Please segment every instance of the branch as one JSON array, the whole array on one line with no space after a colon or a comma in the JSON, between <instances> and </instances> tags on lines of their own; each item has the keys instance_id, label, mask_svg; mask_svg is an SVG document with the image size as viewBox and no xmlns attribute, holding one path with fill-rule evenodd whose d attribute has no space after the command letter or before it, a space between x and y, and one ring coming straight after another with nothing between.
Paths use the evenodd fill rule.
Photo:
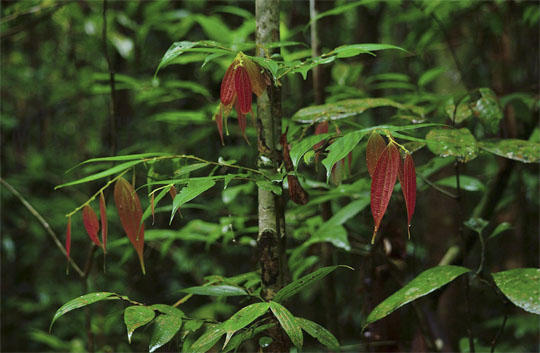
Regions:
<instances>
[{"instance_id":1,"label":"branch","mask_svg":"<svg viewBox=\"0 0 540 353\"><path fill-rule=\"evenodd\" d=\"M66 250L60 241L58 237L51 228L47 222L28 202L23 196L6 181L2 178L0 178L0 182L10 191L15 195L28 210L31 214L35 216L51 237L56 245L65 256L67 256ZM73 269L74 269L81 278L85 277L84 273L75 262L71 257L68 260Z\"/></svg>"}]
</instances>

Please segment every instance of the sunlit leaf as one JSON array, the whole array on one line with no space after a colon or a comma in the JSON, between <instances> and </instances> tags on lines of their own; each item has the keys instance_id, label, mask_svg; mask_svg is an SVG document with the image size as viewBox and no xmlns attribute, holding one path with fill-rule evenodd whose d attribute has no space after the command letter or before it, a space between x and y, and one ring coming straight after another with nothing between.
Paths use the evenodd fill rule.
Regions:
<instances>
[{"instance_id":1,"label":"sunlit leaf","mask_svg":"<svg viewBox=\"0 0 540 353\"><path fill-rule=\"evenodd\" d=\"M303 139L297 143L291 144L292 148L290 150L290 156L293 164L296 169L300 160L304 154L316 145L333 134L321 134L319 135L315 135L309 136Z\"/></svg>"},{"instance_id":2,"label":"sunlit leaf","mask_svg":"<svg viewBox=\"0 0 540 353\"><path fill-rule=\"evenodd\" d=\"M540 163L540 144L532 141L515 139L500 139L502 140L484 141L479 142L479 147L483 150L502 157L515 160L526 163Z\"/></svg>"},{"instance_id":3,"label":"sunlit leaf","mask_svg":"<svg viewBox=\"0 0 540 353\"><path fill-rule=\"evenodd\" d=\"M429 269L423 272L403 287L374 308L368 316L364 327L385 317L397 309L408 303L426 295L452 281L459 276L470 271L469 269L458 266L438 266Z\"/></svg>"},{"instance_id":4,"label":"sunlit leaf","mask_svg":"<svg viewBox=\"0 0 540 353\"><path fill-rule=\"evenodd\" d=\"M488 132L494 134L498 133L500 120L503 118L503 113L497 101L497 98L495 94L491 89L487 88L480 88L479 91L481 95L481 98L477 100L473 110L476 116L484 126Z\"/></svg>"},{"instance_id":5,"label":"sunlit leaf","mask_svg":"<svg viewBox=\"0 0 540 353\"><path fill-rule=\"evenodd\" d=\"M220 296L243 296L248 295L245 289L237 286L229 285L222 285L197 286L180 290L181 292L193 294L197 295Z\"/></svg>"},{"instance_id":6,"label":"sunlit leaf","mask_svg":"<svg viewBox=\"0 0 540 353\"><path fill-rule=\"evenodd\" d=\"M272 312L279 321L280 325L287 334L291 340L294 345L299 349L301 349L303 344L303 337L301 329L299 325L296 321L294 316L283 306L275 301L270 301L270 308Z\"/></svg>"},{"instance_id":7,"label":"sunlit leaf","mask_svg":"<svg viewBox=\"0 0 540 353\"><path fill-rule=\"evenodd\" d=\"M339 342L335 336L322 326L314 322L300 317L296 317L295 319L299 326L310 335L318 340L322 344L327 347L334 352L340 352L340 346Z\"/></svg>"},{"instance_id":8,"label":"sunlit leaf","mask_svg":"<svg viewBox=\"0 0 540 353\"><path fill-rule=\"evenodd\" d=\"M243 308L237 312L226 321L222 323L221 328L227 332L227 337L224 346L226 346L233 334L237 331L245 327L251 323L258 318L266 313L270 307L270 304L265 302L260 302L249 305Z\"/></svg>"},{"instance_id":9,"label":"sunlit leaf","mask_svg":"<svg viewBox=\"0 0 540 353\"><path fill-rule=\"evenodd\" d=\"M118 299L120 298L114 294L116 293L106 292L97 292L93 293L90 293L76 298L69 301L60 307L56 312L54 316L50 325L49 332L51 331L52 327L56 320L65 314L71 311L91 304L100 301L110 299Z\"/></svg>"},{"instance_id":10,"label":"sunlit leaf","mask_svg":"<svg viewBox=\"0 0 540 353\"><path fill-rule=\"evenodd\" d=\"M149 307L145 306L134 305L126 308L124 312L124 322L126 326L127 330L128 340L131 344L131 338L134 331L138 328L147 324L153 320L155 316L154 310Z\"/></svg>"},{"instance_id":11,"label":"sunlit leaf","mask_svg":"<svg viewBox=\"0 0 540 353\"><path fill-rule=\"evenodd\" d=\"M215 185L215 181L211 179L190 179L187 186L183 188L179 194L174 197L172 211L169 224L171 224L175 214L178 209L184 204L190 201L209 189Z\"/></svg>"},{"instance_id":12,"label":"sunlit leaf","mask_svg":"<svg viewBox=\"0 0 540 353\"><path fill-rule=\"evenodd\" d=\"M456 157L461 162L468 162L473 159L476 158L478 151L477 143L474 137L466 127L461 129L436 129L430 130L426 136L428 143L428 147L433 153L442 157Z\"/></svg>"},{"instance_id":13,"label":"sunlit leaf","mask_svg":"<svg viewBox=\"0 0 540 353\"><path fill-rule=\"evenodd\" d=\"M216 325L213 327L209 328L207 332L206 332L196 341L189 347L189 352L198 353L205 353L216 344L219 340L226 332L220 325Z\"/></svg>"},{"instance_id":14,"label":"sunlit leaf","mask_svg":"<svg viewBox=\"0 0 540 353\"><path fill-rule=\"evenodd\" d=\"M460 188L464 190L471 191L484 191L485 187L483 183L479 180L473 177L465 175L460 175ZM435 184L441 186L451 187L457 190L457 181L455 176L450 176L436 181Z\"/></svg>"},{"instance_id":15,"label":"sunlit leaf","mask_svg":"<svg viewBox=\"0 0 540 353\"><path fill-rule=\"evenodd\" d=\"M502 292L512 303L526 311L540 315L540 269L534 268L519 268L491 274L495 282L498 287Z\"/></svg>"},{"instance_id":16,"label":"sunlit leaf","mask_svg":"<svg viewBox=\"0 0 540 353\"><path fill-rule=\"evenodd\" d=\"M358 131L354 131L343 136L335 140L327 149L329 153L327 157L321 162L325 166L327 173L327 181L330 176L332 169L336 163L346 157L356 146L361 140L364 137L365 133Z\"/></svg>"},{"instance_id":17,"label":"sunlit leaf","mask_svg":"<svg viewBox=\"0 0 540 353\"><path fill-rule=\"evenodd\" d=\"M162 314L155 319L153 324L154 328L150 341L149 348L149 352L153 352L167 343L174 337L179 330L182 324L182 319L179 315L174 315Z\"/></svg>"}]
</instances>

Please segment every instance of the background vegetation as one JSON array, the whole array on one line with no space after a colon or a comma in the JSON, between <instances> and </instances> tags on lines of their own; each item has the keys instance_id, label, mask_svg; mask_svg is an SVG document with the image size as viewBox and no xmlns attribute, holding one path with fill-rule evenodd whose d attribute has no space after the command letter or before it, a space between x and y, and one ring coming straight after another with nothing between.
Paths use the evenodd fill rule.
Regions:
<instances>
[{"instance_id":1,"label":"background vegetation","mask_svg":"<svg viewBox=\"0 0 540 353\"><path fill-rule=\"evenodd\" d=\"M220 82L232 57L219 57L201 66L208 54L186 52L153 78L157 65L173 41L212 40L233 45L254 41L255 21L252 1L198 1L109 2L106 15L107 35L103 37L103 1L56 2L52 1L2 2L0 29L1 47L1 101L2 177L28 201L63 243L67 214L104 185L104 180L52 191L56 185L93 173L94 164L64 173L87 158L149 152L192 154L209 161L225 160L256 168L256 130L248 119L247 135L252 146L245 144L234 119L229 119L230 134L222 147L212 116L219 101ZM466 306L464 283L459 280L419 301L419 307L405 307L361 333L362 325L369 311L421 271L438 264L457 247L462 251L453 261L476 269L482 253L475 234L462 224L473 216L489 221L483 232L486 238L500 223L509 222L509 228L487 242L485 268L491 272L524 267L539 267L538 215L539 211L538 164L517 162L480 151L475 160L461 165L460 172L468 177L456 194L454 158L441 158L425 147L413 153L419 176L416 212L413 219L411 241L407 240L402 196L396 192L385 217L377 244L371 247L372 221L368 206L346 215L328 241L312 244L296 262L290 262L293 280L323 265L347 264L356 271L340 270L297 296L288 305L296 314L324 325L339 339L344 351L426 350L421 327L426 324L444 351L468 351L467 326L473 330L477 351L488 350L506 312L510 315L497 345L497 351L538 351L539 317L503 302L490 287L472 280ZM72 257L80 266L89 265L87 281L73 272L65 276L65 258L41 223L4 184L1 192L2 351L146 351L151 330L138 330L128 345L123 320L123 302L105 302L72 313L56 322L52 336L47 329L56 310L68 300L88 292L113 291L144 303L175 303L185 295L178 290L205 283L204 276L219 275L230 277L256 269L257 200L255 184L234 180L226 190L216 186L182 208L169 227L170 202L159 203L154 225L147 221L146 275L142 275L137 258L115 215L111 190L106 192L109 208L109 239L106 274L101 253L92 248L79 215L72 217ZM340 9L317 20L321 54L346 43L384 43L398 45L409 52L390 50L342 59L320 66L319 98L313 86L313 72L286 76L282 81L284 126L300 108L352 98L385 98L422 107L424 122L451 124L447 106L469 92L474 102L477 88L488 87L495 92L503 117L492 132L471 117L458 125L469 128L477 139L508 138L540 142L538 126L539 100L539 4L533 1L365 1L361 2L317 1L318 13ZM288 201L286 217L291 251L306 241L328 218L356 200L364 200L369 191L364 140L353 150L351 172L340 186L324 184L324 166L302 163L303 182L312 198L334 194L329 203L315 202L299 207ZM311 57L309 1L281 1L281 41L297 41L306 45L282 48L282 57L289 61ZM194 296L180 307L192 317L223 321L246 304L238 299ZM416 124L404 110L384 107L367 110L348 122L336 122L342 130L386 124ZM170 161L137 172L137 187L153 178L162 179L180 169L185 161ZM365 181L358 196L346 188L361 179ZM116 93L112 104L109 73L114 71ZM146 187L138 190L144 209L149 203ZM320 349L316 341L305 340L305 351ZM256 341L242 347L249 351L257 350ZM346 243L339 243L338 232L344 229ZM422 130L413 136L424 138L428 130ZM207 170L192 172L196 176L207 175ZM538 161L538 149L534 150L532 160ZM161 349L175 350L175 343ZM459 195L458 201L446 194Z\"/></svg>"}]
</instances>

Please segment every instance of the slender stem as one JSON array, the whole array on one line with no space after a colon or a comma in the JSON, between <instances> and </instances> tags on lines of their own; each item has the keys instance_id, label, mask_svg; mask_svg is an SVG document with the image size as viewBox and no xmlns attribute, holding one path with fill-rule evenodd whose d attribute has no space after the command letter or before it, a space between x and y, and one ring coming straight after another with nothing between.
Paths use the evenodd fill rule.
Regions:
<instances>
[{"instance_id":1,"label":"slender stem","mask_svg":"<svg viewBox=\"0 0 540 353\"><path fill-rule=\"evenodd\" d=\"M0 182L11 192L16 196L32 215L35 216L51 237L56 245L65 256L67 256L66 250L60 241L58 237L51 228L47 221L37 212L21 194L6 181L2 178L0 178ZM70 264L75 271L80 277L84 277L84 273L71 257L68 260Z\"/></svg>"},{"instance_id":2,"label":"slender stem","mask_svg":"<svg viewBox=\"0 0 540 353\"><path fill-rule=\"evenodd\" d=\"M486 251L485 246L485 242L483 237L482 232L478 232L478 236L480 241L481 249L481 258L479 266L475 274L477 276L482 272L485 262L485 255Z\"/></svg>"},{"instance_id":3,"label":"slender stem","mask_svg":"<svg viewBox=\"0 0 540 353\"><path fill-rule=\"evenodd\" d=\"M457 199L457 195L455 195L441 188L432 182L427 178L422 175L419 175L420 178L427 184L431 187L445 195L453 199Z\"/></svg>"},{"instance_id":4,"label":"slender stem","mask_svg":"<svg viewBox=\"0 0 540 353\"><path fill-rule=\"evenodd\" d=\"M108 39L107 38L107 0L103 0L102 22L102 47L104 56L106 60L109 74L109 81L111 98L110 111L109 117L110 139L111 154L114 155L116 154L117 146L117 133L116 129L117 123L117 101L115 85L115 75L107 48Z\"/></svg>"},{"instance_id":5,"label":"slender stem","mask_svg":"<svg viewBox=\"0 0 540 353\"><path fill-rule=\"evenodd\" d=\"M507 310L504 310L504 315L503 320L494 338L491 343L491 348L490 352L493 353L494 353L497 342L499 338L504 330L508 317L508 315Z\"/></svg>"}]
</instances>

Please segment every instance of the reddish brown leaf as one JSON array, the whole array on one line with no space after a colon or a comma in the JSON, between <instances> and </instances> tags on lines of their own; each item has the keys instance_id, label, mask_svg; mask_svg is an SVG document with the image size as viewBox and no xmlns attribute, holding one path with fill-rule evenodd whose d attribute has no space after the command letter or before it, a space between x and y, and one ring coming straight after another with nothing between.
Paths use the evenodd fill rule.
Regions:
<instances>
[{"instance_id":1,"label":"reddish brown leaf","mask_svg":"<svg viewBox=\"0 0 540 353\"><path fill-rule=\"evenodd\" d=\"M337 186L340 185L345 176L345 171L346 173L345 166L345 158L340 160L332 167L331 176L331 183Z\"/></svg>"},{"instance_id":2,"label":"reddish brown leaf","mask_svg":"<svg viewBox=\"0 0 540 353\"><path fill-rule=\"evenodd\" d=\"M104 252L106 252L106 248L108 229L107 217L106 210L106 206L105 199L103 193L101 193L100 196L100 217L101 221L102 239L103 248Z\"/></svg>"},{"instance_id":3,"label":"reddish brown leaf","mask_svg":"<svg viewBox=\"0 0 540 353\"><path fill-rule=\"evenodd\" d=\"M177 191L174 185L169 189L169 193L171 197L171 198L173 202L177 194ZM178 213L181 218L182 216L181 211L179 206L178 211Z\"/></svg>"},{"instance_id":4,"label":"reddish brown leaf","mask_svg":"<svg viewBox=\"0 0 540 353\"><path fill-rule=\"evenodd\" d=\"M409 238L410 238L410 226L412 217L414 212L416 199L416 176L414 162L411 154L407 153L405 157L404 165L400 162L400 169L398 175L405 201L406 205L408 220L408 225L407 229Z\"/></svg>"},{"instance_id":5,"label":"reddish brown leaf","mask_svg":"<svg viewBox=\"0 0 540 353\"><path fill-rule=\"evenodd\" d=\"M236 61L233 62L228 68L225 74L221 84L220 98L223 105L228 105L232 103L234 99L235 95L235 78L234 80L235 74L235 69Z\"/></svg>"},{"instance_id":6,"label":"reddish brown leaf","mask_svg":"<svg viewBox=\"0 0 540 353\"><path fill-rule=\"evenodd\" d=\"M251 60L245 56L243 58L243 63L249 77L253 93L260 97L266 88L268 84L267 80L261 72L261 68L255 63Z\"/></svg>"},{"instance_id":7,"label":"reddish brown leaf","mask_svg":"<svg viewBox=\"0 0 540 353\"><path fill-rule=\"evenodd\" d=\"M298 180L296 176L292 175L287 175L288 181L289 194L292 201L298 204L302 205L306 204L309 200L309 196L307 192L303 189Z\"/></svg>"},{"instance_id":8,"label":"reddish brown leaf","mask_svg":"<svg viewBox=\"0 0 540 353\"><path fill-rule=\"evenodd\" d=\"M141 224L142 214L142 210L140 201L132 185L123 178L119 178L115 184L114 197L121 223L126 233L137 253L139 258L143 274L145 274L144 260L143 256L144 244L144 224Z\"/></svg>"},{"instance_id":9,"label":"reddish brown leaf","mask_svg":"<svg viewBox=\"0 0 540 353\"><path fill-rule=\"evenodd\" d=\"M367 143L366 150L366 159L368 171L372 178L378 160L386 146L384 139L376 132L372 132L372 133Z\"/></svg>"},{"instance_id":10,"label":"reddish brown leaf","mask_svg":"<svg viewBox=\"0 0 540 353\"><path fill-rule=\"evenodd\" d=\"M283 133L280 138L280 143L282 146L282 155L286 171L289 172L293 170L293 165L292 161L290 157L290 147L288 144L287 137L287 133Z\"/></svg>"},{"instance_id":11,"label":"reddish brown leaf","mask_svg":"<svg viewBox=\"0 0 540 353\"><path fill-rule=\"evenodd\" d=\"M239 66L236 70L235 79L235 88L237 96L238 108L242 114L246 114L251 111L252 97L252 90L250 81L247 70L243 66Z\"/></svg>"},{"instance_id":12,"label":"reddish brown leaf","mask_svg":"<svg viewBox=\"0 0 540 353\"><path fill-rule=\"evenodd\" d=\"M224 145L223 128L222 108L222 107L220 104L219 111L218 113L217 113L215 118L217 126L221 141L222 145Z\"/></svg>"},{"instance_id":13,"label":"reddish brown leaf","mask_svg":"<svg viewBox=\"0 0 540 353\"><path fill-rule=\"evenodd\" d=\"M237 113L239 126L241 130L242 135L245 140L248 144L249 145L250 143L245 134L246 126L247 125L246 121L246 117L244 113L243 114L239 106L238 99L235 104L235 106Z\"/></svg>"},{"instance_id":14,"label":"reddish brown leaf","mask_svg":"<svg viewBox=\"0 0 540 353\"><path fill-rule=\"evenodd\" d=\"M378 161L373 174L371 188L371 210L375 225L372 240L373 245L374 240L382 219L389 203L397 177L400 163L400 155L396 146L391 141L381 155Z\"/></svg>"},{"instance_id":15,"label":"reddish brown leaf","mask_svg":"<svg viewBox=\"0 0 540 353\"><path fill-rule=\"evenodd\" d=\"M82 212L84 226L90 238L97 246L101 247L101 244L98 238L99 222L96 214L90 205L85 205Z\"/></svg>"}]
</instances>

